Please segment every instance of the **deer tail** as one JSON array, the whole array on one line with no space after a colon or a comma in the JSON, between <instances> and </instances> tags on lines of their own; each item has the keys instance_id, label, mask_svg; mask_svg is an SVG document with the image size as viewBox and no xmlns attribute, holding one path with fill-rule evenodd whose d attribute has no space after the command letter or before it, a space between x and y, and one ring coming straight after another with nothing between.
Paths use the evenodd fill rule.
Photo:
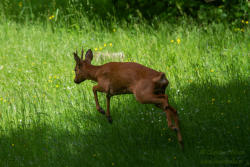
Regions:
<instances>
[{"instance_id":1,"label":"deer tail","mask_svg":"<svg viewBox=\"0 0 250 167\"><path fill-rule=\"evenodd\" d=\"M153 78L153 82L160 85L166 85L167 86L169 82L166 78L165 74L162 72L160 72L160 73L157 77Z\"/></svg>"}]
</instances>

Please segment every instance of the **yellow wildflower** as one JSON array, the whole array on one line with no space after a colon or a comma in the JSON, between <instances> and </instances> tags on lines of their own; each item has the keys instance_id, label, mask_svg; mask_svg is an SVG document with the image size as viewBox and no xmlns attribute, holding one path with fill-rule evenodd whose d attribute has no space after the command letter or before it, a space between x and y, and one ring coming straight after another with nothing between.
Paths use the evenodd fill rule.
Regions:
<instances>
[{"instance_id":1,"label":"yellow wildflower","mask_svg":"<svg viewBox=\"0 0 250 167\"><path fill-rule=\"evenodd\" d=\"M181 40L179 38L176 40L179 45L181 42Z\"/></svg>"},{"instance_id":2,"label":"yellow wildflower","mask_svg":"<svg viewBox=\"0 0 250 167\"><path fill-rule=\"evenodd\" d=\"M104 45L105 48L107 46L105 42Z\"/></svg>"},{"instance_id":3,"label":"yellow wildflower","mask_svg":"<svg viewBox=\"0 0 250 167\"><path fill-rule=\"evenodd\" d=\"M108 44L111 46L109 47L112 47L112 43Z\"/></svg>"},{"instance_id":4,"label":"yellow wildflower","mask_svg":"<svg viewBox=\"0 0 250 167\"><path fill-rule=\"evenodd\" d=\"M54 79L58 78L56 77L58 76L54 76Z\"/></svg>"},{"instance_id":5,"label":"yellow wildflower","mask_svg":"<svg viewBox=\"0 0 250 167\"><path fill-rule=\"evenodd\" d=\"M56 88L60 87L58 86L60 85L56 85Z\"/></svg>"},{"instance_id":6,"label":"yellow wildflower","mask_svg":"<svg viewBox=\"0 0 250 167\"><path fill-rule=\"evenodd\" d=\"M211 68L210 72L214 72L213 68L212 70Z\"/></svg>"},{"instance_id":7,"label":"yellow wildflower","mask_svg":"<svg viewBox=\"0 0 250 167\"><path fill-rule=\"evenodd\" d=\"M49 20L52 20L54 17L54 15L53 15L49 17Z\"/></svg>"},{"instance_id":8,"label":"yellow wildflower","mask_svg":"<svg viewBox=\"0 0 250 167\"><path fill-rule=\"evenodd\" d=\"M20 2L18 3L19 7L22 7L22 2Z\"/></svg>"},{"instance_id":9,"label":"yellow wildflower","mask_svg":"<svg viewBox=\"0 0 250 167\"><path fill-rule=\"evenodd\" d=\"M171 43L175 42L173 41L175 40L171 40Z\"/></svg>"},{"instance_id":10,"label":"yellow wildflower","mask_svg":"<svg viewBox=\"0 0 250 167\"><path fill-rule=\"evenodd\" d=\"M96 51L99 49L97 48L93 49Z\"/></svg>"},{"instance_id":11,"label":"yellow wildflower","mask_svg":"<svg viewBox=\"0 0 250 167\"><path fill-rule=\"evenodd\" d=\"M99 48L100 52L103 48L101 47Z\"/></svg>"},{"instance_id":12,"label":"yellow wildflower","mask_svg":"<svg viewBox=\"0 0 250 167\"><path fill-rule=\"evenodd\" d=\"M240 21L244 24L244 20Z\"/></svg>"},{"instance_id":13,"label":"yellow wildflower","mask_svg":"<svg viewBox=\"0 0 250 167\"><path fill-rule=\"evenodd\" d=\"M113 32L116 32L116 29L114 27Z\"/></svg>"},{"instance_id":14,"label":"yellow wildflower","mask_svg":"<svg viewBox=\"0 0 250 167\"><path fill-rule=\"evenodd\" d=\"M244 22L247 24L248 24L248 21Z\"/></svg>"}]
</instances>

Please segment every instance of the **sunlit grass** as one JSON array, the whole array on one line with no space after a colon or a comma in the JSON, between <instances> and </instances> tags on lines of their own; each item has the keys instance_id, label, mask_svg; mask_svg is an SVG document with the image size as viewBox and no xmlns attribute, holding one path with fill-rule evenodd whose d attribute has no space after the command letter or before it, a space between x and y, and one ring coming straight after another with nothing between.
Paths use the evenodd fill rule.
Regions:
<instances>
[{"instance_id":1,"label":"sunlit grass","mask_svg":"<svg viewBox=\"0 0 250 167\"><path fill-rule=\"evenodd\" d=\"M157 30L144 26L131 26L131 29L118 28L92 30L91 26L78 31L54 26L53 28L40 25L20 25L10 22L4 22L0 27L0 139L0 166L132 166L167 166L197 166L211 163L215 164L232 166L236 163L243 167L247 162L249 143L249 52L249 33L247 29L243 32L232 30L228 27L221 24L210 24L206 29L196 26L173 26L163 23ZM183 136L185 144L185 152L181 151L178 146L175 134L167 128L166 119L163 112L151 105L142 105L136 102L132 94L113 97L111 101L111 112L114 122L111 126L105 118L96 111L92 88L94 83L87 81L78 86L73 83L74 71L73 51L82 47L86 50L91 48L93 52L122 52L125 56L124 61L134 61L163 72L165 72L170 84L166 92L170 96L170 101L179 111ZM111 61L110 59L98 59L94 57L93 64L98 65ZM100 104L105 108L105 96L99 94Z\"/></svg>"}]
</instances>

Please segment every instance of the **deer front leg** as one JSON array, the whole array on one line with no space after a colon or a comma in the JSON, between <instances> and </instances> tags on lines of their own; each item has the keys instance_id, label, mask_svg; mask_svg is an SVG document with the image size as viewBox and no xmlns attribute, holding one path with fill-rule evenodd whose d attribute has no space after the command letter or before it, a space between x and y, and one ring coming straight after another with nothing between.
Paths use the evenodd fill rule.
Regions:
<instances>
[{"instance_id":1,"label":"deer front leg","mask_svg":"<svg viewBox=\"0 0 250 167\"><path fill-rule=\"evenodd\" d=\"M111 96L108 94L106 95L107 105L107 109L106 116L110 124L111 122L112 124L112 119L110 115L110 100Z\"/></svg>"},{"instance_id":2,"label":"deer front leg","mask_svg":"<svg viewBox=\"0 0 250 167\"><path fill-rule=\"evenodd\" d=\"M93 90L96 106L96 108L98 111L99 112L102 114L105 114L105 111L100 107L97 94L97 91L102 92L104 91L103 88L98 85L94 85L96 86L93 86Z\"/></svg>"}]
</instances>

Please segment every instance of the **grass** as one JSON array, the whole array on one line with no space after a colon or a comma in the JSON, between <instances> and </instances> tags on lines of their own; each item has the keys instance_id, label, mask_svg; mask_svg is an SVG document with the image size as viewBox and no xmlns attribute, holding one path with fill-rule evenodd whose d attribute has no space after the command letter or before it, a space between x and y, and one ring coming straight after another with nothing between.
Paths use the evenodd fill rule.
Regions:
<instances>
[{"instance_id":1,"label":"grass","mask_svg":"<svg viewBox=\"0 0 250 167\"><path fill-rule=\"evenodd\" d=\"M97 25L93 30L93 25L77 31L55 26L51 29L50 25L44 26L39 24L31 25L27 24L23 25L4 20L0 25L0 125L0 166L124 166L245 166L250 165L248 157L250 153L249 120L249 35L249 31L246 26L245 32L236 32L223 24L211 24L204 28L194 25L175 26L161 23L157 30L145 26L135 25L128 28L103 29ZM75 62L72 53L77 49L83 46L85 50L98 48L98 52L124 52L126 61L134 61L160 71L165 72L170 84L166 92L170 98L170 103L178 109L180 118L185 149L181 152L175 134L167 128L166 119L163 112L151 105L143 105L138 103L132 95L115 96L111 100L111 115L114 121L112 125L108 123L105 117L96 111L92 87L94 83L86 81L80 85L73 84ZM93 64L101 64L111 61L110 59L98 59L94 57ZM99 94L100 104L105 108L105 95Z\"/></svg>"}]
</instances>

